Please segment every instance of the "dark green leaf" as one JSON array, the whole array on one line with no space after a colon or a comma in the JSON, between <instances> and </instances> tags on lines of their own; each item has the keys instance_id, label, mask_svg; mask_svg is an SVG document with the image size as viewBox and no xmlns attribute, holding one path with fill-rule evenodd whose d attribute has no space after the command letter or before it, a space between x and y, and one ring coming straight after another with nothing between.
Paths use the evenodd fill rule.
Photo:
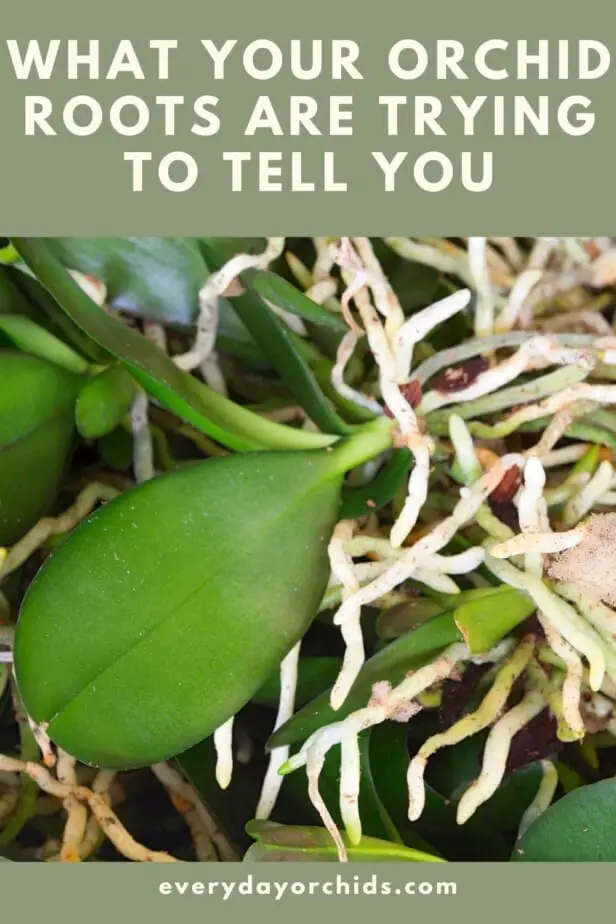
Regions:
<instances>
[{"instance_id":1,"label":"dark green leaf","mask_svg":"<svg viewBox=\"0 0 616 924\"><path fill-rule=\"evenodd\" d=\"M210 273L201 255L196 239L172 237L70 237L66 238L46 238L45 242L66 268L78 270L102 280L107 287L109 304L114 308L164 322L188 325L193 323L198 310L198 292Z\"/></svg>"},{"instance_id":2,"label":"dark green leaf","mask_svg":"<svg viewBox=\"0 0 616 924\"><path fill-rule=\"evenodd\" d=\"M376 632L380 639L388 641L398 638L435 616L451 610L451 606L447 606L435 600L425 597L412 598L407 602L397 604L381 612L377 618L375 626Z\"/></svg>"},{"instance_id":3,"label":"dark green leaf","mask_svg":"<svg viewBox=\"0 0 616 924\"><path fill-rule=\"evenodd\" d=\"M406 726L397 723L387 722L373 728L370 743L370 755L375 781L379 795L392 820L407 846L417 847L435 834L439 835L456 829L454 809L428 785L426 785L426 805L421 820L413 823L408 820L408 788L406 780L409 761ZM431 852L438 852L431 848Z\"/></svg>"},{"instance_id":4,"label":"dark green leaf","mask_svg":"<svg viewBox=\"0 0 616 924\"><path fill-rule=\"evenodd\" d=\"M412 461L411 453L406 448L395 452L390 459L372 481L369 485L355 486L345 486L343 493L341 517L352 519L367 515L376 509L380 509L393 499L401 487L407 480Z\"/></svg>"},{"instance_id":5,"label":"dark green leaf","mask_svg":"<svg viewBox=\"0 0 616 924\"><path fill-rule=\"evenodd\" d=\"M474 737L441 752L429 762L425 809L420 819L415 823L408 822L408 794L406 776L409 760L406 727L397 723L387 722L372 729L371 748L371 762L380 797L406 844L419 847L422 839L433 844L430 852L439 852L450 860L468 860L509 859L511 843L523 813L535 796L541 773L536 764L509 775L491 799L462 827L456 823L456 807L461 793L478 774L484 737ZM442 765L437 773L433 772L440 757Z\"/></svg>"},{"instance_id":6,"label":"dark green leaf","mask_svg":"<svg viewBox=\"0 0 616 924\"><path fill-rule=\"evenodd\" d=\"M259 270L249 270L241 274L241 281L248 289L280 308L298 316L309 323L327 327L341 334L345 334L348 329L342 315L334 314L312 300L293 284L272 272Z\"/></svg>"},{"instance_id":7,"label":"dark green leaf","mask_svg":"<svg viewBox=\"0 0 616 924\"><path fill-rule=\"evenodd\" d=\"M59 546L30 585L21 609L15 640L16 677L27 711L36 721L49 723L48 734L64 749L84 762L116 768L142 766L162 761L202 740L247 703L306 630L315 614L328 578L327 543L338 512L341 476L335 452L234 455L193 464L139 486L97 511Z\"/></svg>"},{"instance_id":8,"label":"dark green leaf","mask_svg":"<svg viewBox=\"0 0 616 924\"><path fill-rule=\"evenodd\" d=\"M133 461L133 441L132 434L127 430L123 428L118 428L102 437L98 442L98 447L102 462L113 469L120 471L126 471L132 467Z\"/></svg>"},{"instance_id":9,"label":"dark green leaf","mask_svg":"<svg viewBox=\"0 0 616 924\"><path fill-rule=\"evenodd\" d=\"M30 302L15 284L14 279L14 271L0 266L0 314L15 314L26 315L35 318L36 312Z\"/></svg>"},{"instance_id":10,"label":"dark green leaf","mask_svg":"<svg viewBox=\"0 0 616 924\"><path fill-rule=\"evenodd\" d=\"M307 364L325 397L335 405L349 422L366 422L376 418L374 413L341 395L333 386L331 378L333 366L333 362L324 356L311 340L301 337L292 331L289 331L289 339L299 355Z\"/></svg>"},{"instance_id":11,"label":"dark green leaf","mask_svg":"<svg viewBox=\"0 0 616 924\"><path fill-rule=\"evenodd\" d=\"M616 861L616 779L608 779L576 789L559 800L543 813L528 829L516 845L511 859L530 862L581 862Z\"/></svg>"}]
</instances>

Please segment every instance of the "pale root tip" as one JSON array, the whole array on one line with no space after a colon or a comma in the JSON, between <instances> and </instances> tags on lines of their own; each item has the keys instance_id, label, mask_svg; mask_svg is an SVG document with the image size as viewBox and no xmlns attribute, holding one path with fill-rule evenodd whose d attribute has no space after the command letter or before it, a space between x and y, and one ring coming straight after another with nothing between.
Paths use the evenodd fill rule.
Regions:
<instances>
[{"instance_id":1,"label":"pale root tip","mask_svg":"<svg viewBox=\"0 0 616 924\"><path fill-rule=\"evenodd\" d=\"M335 711L340 709L347 697L349 690L349 685L346 683L344 687L338 687L334 686L330 695L330 707Z\"/></svg>"},{"instance_id":2,"label":"pale root tip","mask_svg":"<svg viewBox=\"0 0 616 924\"><path fill-rule=\"evenodd\" d=\"M456 815L456 823L461 826L465 824L472 816L478 808L475 792L477 780L469 785L467 789L463 794L458 805Z\"/></svg>"},{"instance_id":3,"label":"pale root tip","mask_svg":"<svg viewBox=\"0 0 616 924\"><path fill-rule=\"evenodd\" d=\"M217 773L216 776L217 783L219 788L224 791L228 788L231 782L231 773Z\"/></svg>"},{"instance_id":4,"label":"pale root tip","mask_svg":"<svg viewBox=\"0 0 616 924\"><path fill-rule=\"evenodd\" d=\"M390 532L389 541L393 549L397 549L401 548L409 532L406 528L404 524L400 524L400 517L393 525Z\"/></svg>"},{"instance_id":5,"label":"pale root tip","mask_svg":"<svg viewBox=\"0 0 616 924\"><path fill-rule=\"evenodd\" d=\"M408 813L408 817L409 821L413 822L418 821L422 814L423 809L423 805L419 805L415 804L409 805Z\"/></svg>"},{"instance_id":6,"label":"pale root tip","mask_svg":"<svg viewBox=\"0 0 616 924\"><path fill-rule=\"evenodd\" d=\"M456 818L456 823L460 826L465 824L470 818L474 813L475 809L475 805L469 806L464 805L464 799L462 799L458 807Z\"/></svg>"},{"instance_id":7,"label":"pale root tip","mask_svg":"<svg viewBox=\"0 0 616 924\"><path fill-rule=\"evenodd\" d=\"M589 686L593 692L597 692L600 690L605 678L605 664L595 664L589 664Z\"/></svg>"}]
</instances>

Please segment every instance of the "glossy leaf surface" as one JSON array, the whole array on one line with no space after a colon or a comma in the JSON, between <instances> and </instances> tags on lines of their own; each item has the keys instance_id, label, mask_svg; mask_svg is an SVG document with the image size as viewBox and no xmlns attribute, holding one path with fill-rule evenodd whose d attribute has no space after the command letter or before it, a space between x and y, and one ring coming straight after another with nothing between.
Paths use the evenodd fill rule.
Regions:
<instances>
[{"instance_id":1,"label":"glossy leaf surface","mask_svg":"<svg viewBox=\"0 0 616 924\"><path fill-rule=\"evenodd\" d=\"M616 861L616 780L609 779L577 789L560 799L543 813L528 829L516 845L512 859L524 861L567 862Z\"/></svg>"},{"instance_id":2,"label":"glossy leaf surface","mask_svg":"<svg viewBox=\"0 0 616 924\"><path fill-rule=\"evenodd\" d=\"M327 543L338 512L341 474L330 452L235 455L201 462L143 484L96 512L61 545L35 578L22 605L16 634L15 661L19 689L31 717L49 724L48 733L56 743L82 761L112 768L127 768L152 764L185 750L211 733L252 698L314 618L328 577Z\"/></svg>"}]
</instances>

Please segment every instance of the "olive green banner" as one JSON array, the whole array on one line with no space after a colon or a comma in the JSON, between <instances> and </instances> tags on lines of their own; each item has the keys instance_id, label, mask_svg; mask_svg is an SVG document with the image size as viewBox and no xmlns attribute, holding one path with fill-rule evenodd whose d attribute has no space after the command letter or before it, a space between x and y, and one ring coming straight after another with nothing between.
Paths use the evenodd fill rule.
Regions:
<instances>
[{"instance_id":1,"label":"olive green banner","mask_svg":"<svg viewBox=\"0 0 616 924\"><path fill-rule=\"evenodd\" d=\"M235 235L306 234L407 234L411 228L423 235L611 234L616 71L613 61L616 7L600 0L582 3L524 0L509 4L473 0L418 4L395 0L359 4L353 0L298 2L229 0L221 5L185 0L108 0L104 3L37 2L5 4L0 49L2 226L13 234Z\"/></svg>"},{"instance_id":2,"label":"olive green banner","mask_svg":"<svg viewBox=\"0 0 616 924\"><path fill-rule=\"evenodd\" d=\"M104 868L86 865L80 868L43 865L35 870L21 863L0 873L4 915L27 921L61 917L66 923L84 919L89 924L106 924L110 921L148 920L149 924L166 924L170 919L179 924L209 920L242 924L247 920L309 924L316 920L339 920L341 915L359 924L373 922L375 915L394 914L398 920L426 920L438 924L497 921L501 924L517 924L522 916L537 920L547 914L562 924L577 923L587 915L590 895L594 907L609 906L611 895L611 870L607 864L575 864L572 869L553 864L526 865L464 865L384 864L367 870L364 864L341 869L319 865L292 864L267 868L232 864L120 865Z\"/></svg>"}]
</instances>

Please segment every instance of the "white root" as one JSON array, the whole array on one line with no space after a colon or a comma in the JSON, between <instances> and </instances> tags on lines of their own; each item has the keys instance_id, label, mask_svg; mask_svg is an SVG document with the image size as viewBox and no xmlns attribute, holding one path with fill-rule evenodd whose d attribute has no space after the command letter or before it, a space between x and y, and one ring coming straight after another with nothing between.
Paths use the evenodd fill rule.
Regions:
<instances>
[{"instance_id":1,"label":"white root","mask_svg":"<svg viewBox=\"0 0 616 924\"><path fill-rule=\"evenodd\" d=\"M382 414L382 407L378 402L348 385L344 380L344 372L363 333L351 328L344 336L339 344L336 356L336 362L332 369L331 376L332 385L341 396L376 414Z\"/></svg>"},{"instance_id":2,"label":"white root","mask_svg":"<svg viewBox=\"0 0 616 924\"><path fill-rule=\"evenodd\" d=\"M337 258L346 287L340 303L351 329L358 328L348 310L348 299L353 297L362 321L371 351L379 369L379 380L382 397L396 420L408 447L414 455L415 463L410 477L406 502L391 532L390 539L394 546L401 546L414 525L427 496L430 465L431 441L424 437L419 427L415 412L400 390L396 360L387 334L365 288L374 281L353 249L348 239L342 239Z\"/></svg>"},{"instance_id":3,"label":"white root","mask_svg":"<svg viewBox=\"0 0 616 924\"><path fill-rule=\"evenodd\" d=\"M524 306L529 294L542 277L543 273L542 269L528 269L518 276L510 292L505 306L498 316L495 326L496 331L501 332L512 330L523 315Z\"/></svg>"},{"instance_id":4,"label":"white root","mask_svg":"<svg viewBox=\"0 0 616 924\"><path fill-rule=\"evenodd\" d=\"M470 301L471 293L469 289L462 289L434 303L413 315L401 325L394 338L393 345L399 380L404 382L410 374L415 345L425 338L436 326L444 322L466 308Z\"/></svg>"},{"instance_id":5,"label":"white root","mask_svg":"<svg viewBox=\"0 0 616 924\"><path fill-rule=\"evenodd\" d=\"M151 479L155 474L153 452L153 443L148 421L148 413L149 399L146 392L139 391L133 402L130 415L131 427L133 438L133 468L135 480L138 484Z\"/></svg>"},{"instance_id":6,"label":"white root","mask_svg":"<svg viewBox=\"0 0 616 924\"><path fill-rule=\"evenodd\" d=\"M614 470L609 461L603 460L592 477L565 505L563 513L563 523L568 526L572 526L580 521L609 489L614 477Z\"/></svg>"},{"instance_id":7,"label":"white root","mask_svg":"<svg viewBox=\"0 0 616 924\"><path fill-rule=\"evenodd\" d=\"M486 554L485 562L488 568L505 583L530 595L539 610L543 611L556 630L574 648L586 657L590 668L590 686L593 691L599 691L606 672L606 655L610 657L612 674L614 669L612 655L601 638L592 627L587 624L573 608L548 588L541 578L529 573L522 572L510 563Z\"/></svg>"},{"instance_id":8,"label":"white root","mask_svg":"<svg viewBox=\"0 0 616 924\"><path fill-rule=\"evenodd\" d=\"M588 351L574 350L559 346L555 339L548 336L536 336L526 341L512 356L482 373L467 387L453 392L443 393L436 391L427 392L417 410L421 413L426 414L447 405L471 401L489 394L518 378L524 371L544 368L550 365L567 365L576 366L589 371L594 367L595 360ZM561 394L583 387L584 383L565 390ZM599 389L610 388L614 386L586 386L586 388ZM572 402L563 400L563 404ZM598 400L590 396L590 400Z\"/></svg>"},{"instance_id":9,"label":"white root","mask_svg":"<svg viewBox=\"0 0 616 924\"><path fill-rule=\"evenodd\" d=\"M233 732L234 716L220 726L213 734L213 740L217 756L215 773L217 782L220 788L224 790L227 789L231 782L233 769Z\"/></svg>"},{"instance_id":10,"label":"white root","mask_svg":"<svg viewBox=\"0 0 616 924\"><path fill-rule=\"evenodd\" d=\"M475 811L495 793L503 779L512 739L526 725L546 707L546 701L542 693L536 690L530 690L521 702L495 723L491 730L486 743L481 774L464 793L457 807L457 823L462 825L473 815Z\"/></svg>"},{"instance_id":11,"label":"white root","mask_svg":"<svg viewBox=\"0 0 616 924\"><path fill-rule=\"evenodd\" d=\"M414 465L409 479L407 496L401 512L392 527L390 535L390 541L394 547L401 547L404 542L416 524L420 512L427 498L431 459L430 445L426 438L417 434L408 435L408 445L414 456Z\"/></svg>"},{"instance_id":12,"label":"white root","mask_svg":"<svg viewBox=\"0 0 616 924\"><path fill-rule=\"evenodd\" d=\"M584 456L590 447L589 443L579 443L552 450L541 456L542 465L544 469L554 468L561 466L565 466L578 461Z\"/></svg>"},{"instance_id":13,"label":"white root","mask_svg":"<svg viewBox=\"0 0 616 924\"><path fill-rule=\"evenodd\" d=\"M471 484L481 476L482 468L477 456L472 436L464 420L453 413L449 419L449 435L455 451L457 463L464 479L465 484Z\"/></svg>"},{"instance_id":14,"label":"white root","mask_svg":"<svg viewBox=\"0 0 616 924\"><path fill-rule=\"evenodd\" d=\"M218 300L237 279L240 274L251 268L265 269L283 253L285 238L269 238L264 252L259 255L239 254L230 259L220 270L209 277L199 292L199 315L197 323L197 333L194 345L188 352L173 357L175 363L185 371L191 371L201 366L208 358L213 350L217 335L218 321Z\"/></svg>"},{"instance_id":15,"label":"white root","mask_svg":"<svg viewBox=\"0 0 616 924\"><path fill-rule=\"evenodd\" d=\"M388 569L374 580L357 591L342 604L335 617L335 622L339 624L345 620L348 614L354 612L357 606L369 605L414 575L416 567L429 564L430 556L439 551L454 537L457 532L473 518L485 500L502 479L505 473L511 466L523 464L523 457L517 454L511 454L503 457L470 487L461 490L461 498L452 514L411 547L403 552L397 560L393 561Z\"/></svg>"},{"instance_id":16,"label":"white root","mask_svg":"<svg viewBox=\"0 0 616 924\"><path fill-rule=\"evenodd\" d=\"M357 735L352 732L341 740L341 767L339 801L340 812L343 824L350 842L356 846L360 841L362 834L362 828L359 810L360 776L361 772L359 743Z\"/></svg>"},{"instance_id":17,"label":"white root","mask_svg":"<svg viewBox=\"0 0 616 924\"><path fill-rule=\"evenodd\" d=\"M345 652L342 667L332 689L329 702L333 709L340 708L353 684L365 660L365 654L361 622L361 606L349 611L344 621L336 623L340 626L345 646ZM358 590L360 586L354 571L352 559L344 547L353 536L353 523L349 521L342 521L335 527L328 549L332 574L339 580L343 588L342 601L346 601Z\"/></svg>"},{"instance_id":18,"label":"white root","mask_svg":"<svg viewBox=\"0 0 616 924\"><path fill-rule=\"evenodd\" d=\"M584 723L580 712L581 690L583 675L583 664L577 653L569 643L563 638L543 611L538 610L537 616L545 634L548 643L557 656L561 658L565 666L566 675L562 688L562 715L574 738L580 738L584 733ZM541 529L546 530L550 528L546 502L543 493L545 482L545 471L539 458L531 456L526 463L524 471L524 484L520 491L518 499L518 511L520 526L523 533L531 535ZM525 558L525 567L527 571L539 577L543 575L543 554L536 552L527 552Z\"/></svg>"},{"instance_id":19,"label":"white root","mask_svg":"<svg viewBox=\"0 0 616 924\"><path fill-rule=\"evenodd\" d=\"M582 614L595 629L611 644L616 637L616 611L600 600L592 597L588 593L573 582L559 581L554 585L557 593L575 604Z\"/></svg>"},{"instance_id":20,"label":"white root","mask_svg":"<svg viewBox=\"0 0 616 924\"><path fill-rule=\"evenodd\" d=\"M487 241L485 237L468 237L468 254L470 271L476 288L475 335L479 337L488 336L493 333L494 321L494 302L487 261Z\"/></svg>"},{"instance_id":21,"label":"white root","mask_svg":"<svg viewBox=\"0 0 616 924\"><path fill-rule=\"evenodd\" d=\"M338 858L341 863L348 862L348 854L338 828L321 795L318 784L319 778L324 765L326 754L329 749L325 740L321 742L315 741L306 755L306 770L308 782L308 794L312 804L332 838L338 853Z\"/></svg>"},{"instance_id":22,"label":"white root","mask_svg":"<svg viewBox=\"0 0 616 924\"><path fill-rule=\"evenodd\" d=\"M59 858L61 862L79 862L81 858L81 846L86 834L88 819L88 812L86 806L70 792L62 802L67 815L62 840L62 844ZM59 748L56 771L58 780L69 787L77 786L76 765L76 760Z\"/></svg>"},{"instance_id":23,"label":"white root","mask_svg":"<svg viewBox=\"0 0 616 924\"><path fill-rule=\"evenodd\" d=\"M275 721L274 732L291 717L294 711L301 643L297 643L285 657L280 666L280 693L278 710ZM272 750L269 762L255 814L256 819L268 819L273 811L283 780L279 772L280 768L289 757L289 746L281 746Z\"/></svg>"},{"instance_id":24,"label":"white root","mask_svg":"<svg viewBox=\"0 0 616 924\"><path fill-rule=\"evenodd\" d=\"M410 762L407 774L407 782L409 797L408 819L415 822L423 813L425 801L424 775L428 759L440 749L452 746L488 727L497 719L505 705L515 682L527 666L533 653L534 644L532 639L525 639L499 670L490 689L477 709L457 722L447 730L428 739Z\"/></svg>"},{"instance_id":25,"label":"white root","mask_svg":"<svg viewBox=\"0 0 616 924\"><path fill-rule=\"evenodd\" d=\"M403 715L406 720L421 708L414 701L422 692L451 674L457 663L469 657L468 648L463 644L458 643L453 645L432 663L412 673L394 689L380 684L375 685L370 703L365 707L352 713L344 720L324 727L311 735L297 753L288 759L280 772L287 773L306 765L309 784L309 795L325 826L330 833L337 847L339 857L342 862L347 861L347 852L336 826L319 792L318 781L328 750L346 740L341 776L345 784L345 791L353 796L357 789L357 754L349 736L357 736L360 732L389 718L394 719ZM357 819L350 809L352 798L345 810L349 812L347 816L353 837L358 836Z\"/></svg>"},{"instance_id":26,"label":"white root","mask_svg":"<svg viewBox=\"0 0 616 924\"><path fill-rule=\"evenodd\" d=\"M522 554L550 554L573 548L583 540L585 533L581 530L570 530L562 533L546 532L528 532L519 534L510 539L493 546L490 551L493 558L505 559Z\"/></svg>"}]
</instances>

